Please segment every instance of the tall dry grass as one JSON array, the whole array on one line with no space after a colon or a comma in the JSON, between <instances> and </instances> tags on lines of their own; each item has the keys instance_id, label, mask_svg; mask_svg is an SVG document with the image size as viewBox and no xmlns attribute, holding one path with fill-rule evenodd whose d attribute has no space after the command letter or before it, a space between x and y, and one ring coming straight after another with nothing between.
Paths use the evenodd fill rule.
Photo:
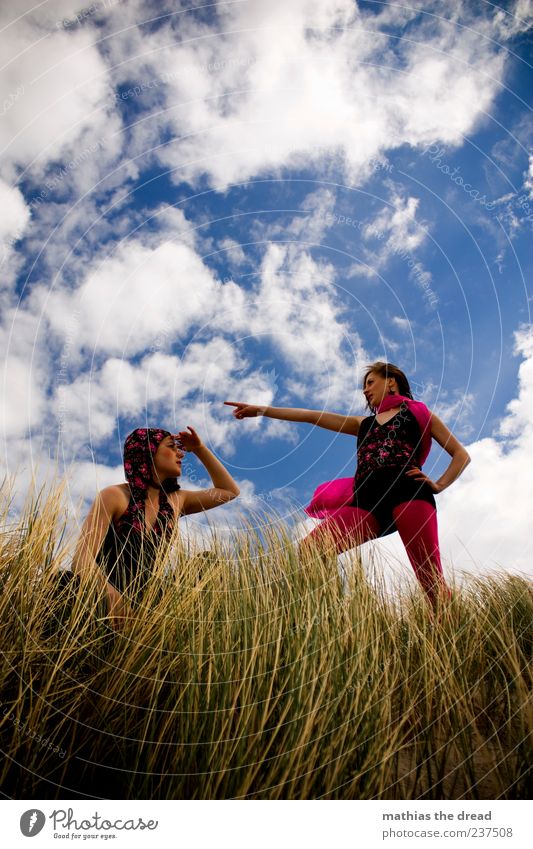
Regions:
<instances>
[{"instance_id":1,"label":"tall dry grass","mask_svg":"<svg viewBox=\"0 0 533 849\"><path fill-rule=\"evenodd\" d=\"M434 621L420 591L392 601L380 581L369 582L355 554L345 582L339 578L336 557L311 555L301 563L287 532L278 522L262 528L244 527L228 542L214 536L210 557L188 557L177 542L157 565L134 621L122 632L114 632L107 623L104 601L90 580L59 590L58 571L67 565L74 540L65 537L65 516L61 488L31 499L20 522L8 529L6 496L0 558L0 621L2 654L0 724L2 793L14 798L164 798L359 799L526 798L531 778L531 663L533 639L533 593L525 578L507 575L471 579Z\"/></svg>"}]
</instances>

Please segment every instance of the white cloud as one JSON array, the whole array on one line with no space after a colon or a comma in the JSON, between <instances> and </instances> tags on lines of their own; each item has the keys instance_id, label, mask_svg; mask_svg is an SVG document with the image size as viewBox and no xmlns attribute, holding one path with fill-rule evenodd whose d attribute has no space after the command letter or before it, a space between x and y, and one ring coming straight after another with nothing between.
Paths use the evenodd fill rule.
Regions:
<instances>
[{"instance_id":1,"label":"white cloud","mask_svg":"<svg viewBox=\"0 0 533 849\"><path fill-rule=\"evenodd\" d=\"M3 151L3 174L9 181L18 176L15 165L30 169L37 181L46 178L48 162L78 156L94 140L106 138L105 148L92 162L91 173L86 176L87 185L94 183L106 149L116 155L119 143L112 133L120 129L120 122L112 99L107 67L94 44L93 32L81 28L71 32L48 25L39 15L28 15L4 29L2 40L2 54L5 61L0 92L0 102L18 90L23 91L3 117L0 127L0 145ZM77 169L78 179L84 169ZM2 24L7 17L4 10ZM84 164L87 170L90 159Z\"/></svg>"},{"instance_id":2,"label":"white cloud","mask_svg":"<svg viewBox=\"0 0 533 849\"><path fill-rule=\"evenodd\" d=\"M411 385L415 396L425 403L441 418L461 441L469 438L473 435L472 415L475 411L476 397L474 393L469 393L462 390L451 390L442 385L438 385L432 382L417 384L412 381Z\"/></svg>"},{"instance_id":3,"label":"white cloud","mask_svg":"<svg viewBox=\"0 0 533 849\"><path fill-rule=\"evenodd\" d=\"M532 0L516 0L507 11L499 7L495 13L495 27L500 36L504 39L509 39L527 31L533 26L533 4Z\"/></svg>"},{"instance_id":4,"label":"white cloud","mask_svg":"<svg viewBox=\"0 0 533 849\"><path fill-rule=\"evenodd\" d=\"M529 165L528 170L525 176L524 187L528 193L530 198L533 200L533 153L529 157Z\"/></svg>"},{"instance_id":5,"label":"white cloud","mask_svg":"<svg viewBox=\"0 0 533 849\"><path fill-rule=\"evenodd\" d=\"M16 188L8 186L4 181L0 179L0 207L2 211L2 216L0 220L0 266L2 273L0 284L2 288L11 286L15 279L17 269L12 267L10 262L15 250L15 244L23 235L28 226L30 218L30 211L20 191Z\"/></svg>"},{"instance_id":6,"label":"white cloud","mask_svg":"<svg viewBox=\"0 0 533 849\"><path fill-rule=\"evenodd\" d=\"M398 316L394 316L392 319L392 323L400 330L403 332L412 332L414 322L406 318Z\"/></svg>"},{"instance_id":7,"label":"white cloud","mask_svg":"<svg viewBox=\"0 0 533 849\"><path fill-rule=\"evenodd\" d=\"M2 323L0 327L0 349L3 361L0 373L1 387L0 428L0 439L25 436L29 428L39 426L46 411L46 389L49 378L48 371L49 365L42 341L38 339L39 320L24 309L9 308L5 307L2 316Z\"/></svg>"},{"instance_id":8,"label":"white cloud","mask_svg":"<svg viewBox=\"0 0 533 849\"><path fill-rule=\"evenodd\" d=\"M231 295L235 290L235 284L220 285L196 252L186 244L165 242L153 248L148 248L136 241L131 240L119 247L115 254L90 272L82 284L76 290L52 292L49 298L43 290L40 297L47 298L45 309L52 328L59 334L66 334L72 313L83 316L75 344L88 350L131 357L156 345L166 348L198 324L208 322L222 301L231 310Z\"/></svg>"},{"instance_id":9,"label":"white cloud","mask_svg":"<svg viewBox=\"0 0 533 849\"><path fill-rule=\"evenodd\" d=\"M413 252L423 243L427 235L426 228L417 220L416 215L419 204L419 198L411 197L404 198L393 192L389 206L383 208L381 212L363 228L363 235L365 239L377 238L386 240L385 245L391 253L401 251Z\"/></svg>"},{"instance_id":10,"label":"white cloud","mask_svg":"<svg viewBox=\"0 0 533 849\"><path fill-rule=\"evenodd\" d=\"M32 294L33 309L43 311L55 335L67 346L70 366L78 368L92 354L97 363L106 356L116 357L122 385L128 385L130 371L119 360L128 361L140 354L167 352L181 339L187 338L196 325L205 350L202 355L202 374L195 372L196 390L201 392L208 363L217 363L220 357L204 341L217 333L264 343L290 366L294 385L305 375L307 390L324 403L342 403L352 395L354 366L365 356L358 336L342 317L342 300L335 285L335 272L332 265L312 258L306 242L319 242L328 225L327 214L334 204L334 196L329 190L310 193L302 204L302 214L289 221L284 231L295 237L295 242L269 242L263 253L257 282L243 286L233 281L220 283L189 241L155 243L153 236L148 246L136 239L123 242L112 256L88 269L84 280L75 290L35 288ZM95 438L104 438L111 430L114 413L110 402L115 396L107 379L112 364L108 362L102 375L103 384L92 375L82 375L71 385L60 388L61 406L86 406L89 393L93 393ZM260 382L244 361L238 390L249 392L254 403L272 403L277 388L268 379L268 370L262 369ZM140 390L137 385L124 394L117 408L127 413L140 409ZM145 400L160 401L164 393L157 395L158 375L153 376L151 388L144 386ZM230 388L237 383L226 370L216 385ZM262 231L262 239L267 241L281 229L279 225ZM183 363L178 371L184 375Z\"/></svg>"},{"instance_id":11,"label":"white cloud","mask_svg":"<svg viewBox=\"0 0 533 849\"><path fill-rule=\"evenodd\" d=\"M137 365L117 358L109 358L100 369L83 373L71 383L65 383L57 388L54 401L55 414L62 420L63 444L73 446L81 438L89 438L97 444L110 437L115 430L119 418L155 426L184 427L183 416L186 412L193 417L187 422L193 425L200 423L199 411L231 381L231 374L236 362L237 352L231 344L221 338L213 338L204 345L192 343L181 358L158 352L146 355ZM224 427L222 433L215 432L214 444L221 445L226 436Z\"/></svg>"},{"instance_id":12,"label":"white cloud","mask_svg":"<svg viewBox=\"0 0 533 849\"><path fill-rule=\"evenodd\" d=\"M8 186L4 181L0 180L0 203L2 210L2 216L0 220L0 242L3 246L7 247L12 245L14 241L21 238L26 228L30 218L30 211L26 204L20 191L16 188Z\"/></svg>"},{"instance_id":13,"label":"white cloud","mask_svg":"<svg viewBox=\"0 0 533 849\"><path fill-rule=\"evenodd\" d=\"M31 362L14 355L9 355L4 362L2 388L2 415L0 423L1 434L9 435L26 433L32 425L37 425L40 417L44 411L44 400L36 375L32 373Z\"/></svg>"},{"instance_id":14,"label":"white cloud","mask_svg":"<svg viewBox=\"0 0 533 849\"><path fill-rule=\"evenodd\" d=\"M346 403L353 389L353 371L363 354L358 335L341 316L342 306L334 284L335 276L333 266L315 260L303 249L295 245L270 244L261 262L261 280L256 302L256 307L250 323L251 331L258 335L265 334L290 366L295 386L305 376L307 391L325 404ZM292 381L286 385L291 388Z\"/></svg>"},{"instance_id":15,"label":"white cloud","mask_svg":"<svg viewBox=\"0 0 533 849\"><path fill-rule=\"evenodd\" d=\"M233 239L229 238L223 238L218 244L218 249L224 251L226 260L234 267L239 267L246 263L246 256L244 251L240 244Z\"/></svg>"},{"instance_id":16,"label":"white cloud","mask_svg":"<svg viewBox=\"0 0 533 849\"><path fill-rule=\"evenodd\" d=\"M351 270L351 276L375 277L394 259L401 261L410 280L422 290L432 307L439 299L431 287L432 275L416 257L415 251L423 245L428 237L429 231L428 223L417 219L416 215L420 200L412 196L404 197L388 178L385 182L391 192L390 201L372 218L368 219L362 229L364 243L361 248L361 255L366 264L357 263ZM394 291L396 287L391 283L391 287Z\"/></svg>"},{"instance_id":17,"label":"white cloud","mask_svg":"<svg viewBox=\"0 0 533 849\"><path fill-rule=\"evenodd\" d=\"M406 16L410 19L410 39L390 41L386 17L360 11L351 0L257 0L252 4L242 3L217 6L217 18L211 26L191 18L180 20L181 41L169 47L167 26L151 34L141 33L144 49L140 50L140 35L130 34L125 44L113 44L115 62L127 60L122 72L141 82L158 77L167 82L156 91L160 100L162 87L168 108L162 119L180 141L159 151L161 160L176 168L175 179L194 181L208 174L211 184L222 189L235 182L288 167L319 166L321 174L328 174L328 164L342 165L351 183L362 181L371 173L370 160L379 158L384 151L406 144L418 146L438 140L451 146L460 144L489 110L502 79L505 54L492 39L498 26L488 17L476 19L466 7L458 7L456 19L462 15L472 26L459 26L437 15L425 16L426 7ZM146 126L136 144L148 145Z\"/></svg>"},{"instance_id":18,"label":"white cloud","mask_svg":"<svg viewBox=\"0 0 533 849\"><path fill-rule=\"evenodd\" d=\"M74 451L81 440L97 445L111 438L116 431L119 420L131 422L131 426L145 424L183 429L189 424L197 429L209 445L232 454L240 433L233 421L230 408L222 406L224 400L252 399L256 403L271 404L277 389L275 369L252 368L239 346L220 337L213 337L207 342L189 344L180 357L158 352L146 355L137 364L111 357L98 369L83 372L69 384L66 380L57 386L49 411L54 413L61 426L62 449L67 453ZM294 435L274 426L275 422L264 423L262 418L248 422L247 435L262 442L266 439L284 437L292 440Z\"/></svg>"}]
</instances>

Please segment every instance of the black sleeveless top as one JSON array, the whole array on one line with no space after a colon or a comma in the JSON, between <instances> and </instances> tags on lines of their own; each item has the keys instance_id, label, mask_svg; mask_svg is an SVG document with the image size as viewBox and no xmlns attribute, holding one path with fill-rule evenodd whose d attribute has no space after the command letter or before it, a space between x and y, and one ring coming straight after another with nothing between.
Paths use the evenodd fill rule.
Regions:
<instances>
[{"instance_id":1,"label":"black sleeveless top","mask_svg":"<svg viewBox=\"0 0 533 849\"><path fill-rule=\"evenodd\" d=\"M161 511L161 505L156 519L157 529L141 532L128 519L128 510L121 516L117 524L112 522L95 561L104 571L108 580L119 592L125 593L133 605L142 596L146 582L150 575L160 546L166 542L166 531L170 521L168 515ZM130 508L132 503L130 498Z\"/></svg>"},{"instance_id":2,"label":"black sleeveless top","mask_svg":"<svg viewBox=\"0 0 533 849\"><path fill-rule=\"evenodd\" d=\"M436 506L433 492L428 484L422 481L417 481L404 473L412 468L419 467L417 457L421 443L421 434L419 424L404 402L399 411L394 417L381 426L377 421L375 415L367 417L361 422L357 444L357 467L354 479L354 497L351 505L371 512L379 520L381 532L378 536L384 536L394 532L396 528L392 515L392 508L405 501L422 500Z\"/></svg>"}]
</instances>

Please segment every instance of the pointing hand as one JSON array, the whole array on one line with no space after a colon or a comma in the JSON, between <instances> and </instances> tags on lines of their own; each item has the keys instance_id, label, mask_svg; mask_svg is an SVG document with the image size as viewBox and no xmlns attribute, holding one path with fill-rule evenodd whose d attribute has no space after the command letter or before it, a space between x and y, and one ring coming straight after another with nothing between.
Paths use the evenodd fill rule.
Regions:
<instances>
[{"instance_id":1,"label":"pointing hand","mask_svg":"<svg viewBox=\"0 0 533 849\"><path fill-rule=\"evenodd\" d=\"M238 419L241 419L247 417L255 417L264 415L265 405L252 405L244 403L232 402L227 401L223 403L236 408L233 412L233 416Z\"/></svg>"}]
</instances>

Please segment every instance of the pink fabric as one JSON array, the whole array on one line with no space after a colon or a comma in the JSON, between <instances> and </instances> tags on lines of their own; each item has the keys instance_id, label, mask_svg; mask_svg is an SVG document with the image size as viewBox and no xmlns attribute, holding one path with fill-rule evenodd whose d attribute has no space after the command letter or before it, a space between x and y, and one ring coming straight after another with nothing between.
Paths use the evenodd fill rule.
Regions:
<instances>
[{"instance_id":1,"label":"pink fabric","mask_svg":"<svg viewBox=\"0 0 533 849\"><path fill-rule=\"evenodd\" d=\"M303 508L307 515L313 518L326 518L334 511L349 504L353 499L354 476L347 478L337 479L320 484L315 491L309 505ZM423 402L413 400L404 396L396 394L387 396L376 409L378 413L385 412L389 409L399 406L405 401L409 411L413 413L419 425L421 433L421 442L418 454L418 462L421 468L430 451L432 439L431 434L431 413Z\"/></svg>"},{"instance_id":2,"label":"pink fabric","mask_svg":"<svg viewBox=\"0 0 533 849\"><path fill-rule=\"evenodd\" d=\"M340 507L349 504L353 499L354 476L351 477L333 480L320 484L315 491L312 499L309 505L303 509L311 518L325 518Z\"/></svg>"},{"instance_id":3,"label":"pink fabric","mask_svg":"<svg viewBox=\"0 0 533 849\"><path fill-rule=\"evenodd\" d=\"M451 593L444 579L440 557L436 509L430 504L420 500L401 503L392 509L393 518L417 578L431 604L435 605L439 596L450 598ZM333 541L337 554L378 536L380 529L377 519L369 512L360 508L350 507L342 507L332 511L327 519L314 529L302 542L302 547L310 543L319 544L326 542L328 537Z\"/></svg>"},{"instance_id":4,"label":"pink fabric","mask_svg":"<svg viewBox=\"0 0 533 849\"><path fill-rule=\"evenodd\" d=\"M417 578L432 604L436 604L439 594L450 599L451 593L444 579L440 555L438 535L437 514L436 510L430 503L419 500L402 503L393 508L392 512L395 523Z\"/></svg>"},{"instance_id":5,"label":"pink fabric","mask_svg":"<svg viewBox=\"0 0 533 849\"><path fill-rule=\"evenodd\" d=\"M368 511L355 507L341 507L331 511L327 519L311 531L302 541L299 545L304 545L308 543L320 544L326 541L327 536L331 536L335 544L337 553L343 552L378 536L380 531L379 521Z\"/></svg>"}]
</instances>

